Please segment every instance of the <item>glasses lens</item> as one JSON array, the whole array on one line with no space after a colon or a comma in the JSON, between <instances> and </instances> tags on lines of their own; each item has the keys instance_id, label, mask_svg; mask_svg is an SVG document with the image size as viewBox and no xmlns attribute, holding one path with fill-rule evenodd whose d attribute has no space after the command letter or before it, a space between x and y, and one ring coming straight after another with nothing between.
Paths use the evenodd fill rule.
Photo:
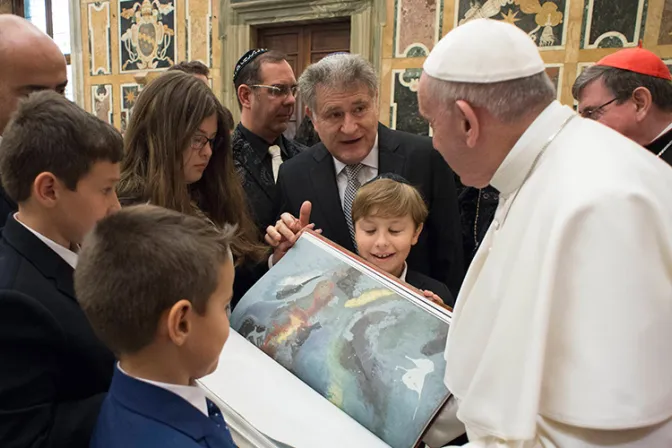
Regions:
<instances>
[{"instance_id":1,"label":"glasses lens","mask_svg":"<svg viewBox=\"0 0 672 448\"><path fill-rule=\"evenodd\" d=\"M205 146L205 144L208 140L206 137L202 136L196 136L192 137L192 147L198 149L200 149Z\"/></svg>"}]
</instances>

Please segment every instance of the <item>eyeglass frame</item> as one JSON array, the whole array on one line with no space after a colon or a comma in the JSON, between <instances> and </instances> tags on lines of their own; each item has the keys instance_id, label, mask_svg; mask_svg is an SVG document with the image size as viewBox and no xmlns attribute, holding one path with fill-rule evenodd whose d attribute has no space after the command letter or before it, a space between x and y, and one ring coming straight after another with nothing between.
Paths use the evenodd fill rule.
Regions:
<instances>
[{"instance_id":1,"label":"eyeglass frame","mask_svg":"<svg viewBox=\"0 0 672 448\"><path fill-rule=\"evenodd\" d=\"M597 120L597 118L593 118L593 115L599 112L603 112L604 108L620 99L618 97L614 97L614 98L607 102L601 105L587 111L584 108L584 110L580 115L584 118L595 120Z\"/></svg>"},{"instance_id":2,"label":"eyeglass frame","mask_svg":"<svg viewBox=\"0 0 672 448\"><path fill-rule=\"evenodd\" d=\"M201 151L205 147L206 143L210 143L210 147L214 152L215 145L217 141L217 136L212 138L208 138L204 135L197 135L192 136L190 140L190 148ZM195 144L194 140L196 138L205 140L201 143L197 143Z\"/></svg>"},{"instance_id":3,"label":"eyeglass frame","mask_svg":"<svg viewBox=\"0 0 672 448\"><path fill-rule=\"evenodd\" d=\"M286 98L290 93L296 98L298 93L298 85L295 84L290 86L285 84L272 85L258 84L257 84L247 86L253 88L264 88L269 90L273 96Z\"/></svg>"}]
</instances>

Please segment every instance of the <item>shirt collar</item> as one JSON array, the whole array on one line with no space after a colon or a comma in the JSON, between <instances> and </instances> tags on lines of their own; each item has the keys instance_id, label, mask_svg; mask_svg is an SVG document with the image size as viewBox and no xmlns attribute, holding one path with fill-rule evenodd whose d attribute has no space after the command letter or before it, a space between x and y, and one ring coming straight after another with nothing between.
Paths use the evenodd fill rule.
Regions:
<instances>
[{"instance_id":1,"label":"shirt collar","mask_svg":"<svg viewBox=\"0 0 672 448\"><path fill-rule=\"evenodd\" d=\"M281 148L281 152L286 154L286 150L284 144L282 136L279 136L274 142L270 144L262 138L246 128L239 122L238 127L241 133L258 155L262 159L268 155L268 148L273 145L277 145Z\"/></svg>"},{"instance_id":2,"label":"shirt collar","mask_svg":"<svg viewBox=\"0 0 672 448\"><path fill-rule=\"evenodd\" d=\"M14 213L14 219L33 234L45 244L55 252L67 263L74 269L76 268L78 257L76 253L64 247L34 230L19 220L18 213Z\"/></svg>"},{"instance_id":3,"label":"shirt collar","mask_svg":"<svg viewBox=\"0 0 672 448\"><path fill-rule=\"evenodd\" d=\"M404 267L400 276L399 277L400 280L402 281L406 281L407 271L408 271L408 267L406 262L404 262Z\"/></svg>"},{"instance_id":4,"label":"shirt collar","mask_svg":"<svg viewBox=\"0 0 672 448\"><path fill-rule=\"evenodd\" d=\"M368 155L360 162L362 165L378 170L379 157L378 134L377 134L372 148ZM334 163L336 174L336 176L340 175L340 174L347 165L332 156Z\"/></svg>"},{"instance_id":5,"label":"shirt collar","mask_svg":"<svg viewBox=\"0 0 672 448\"><path fill-rule=\"evenodd\" d=\"M155 386L169 391L181 397L205 415L209 417L205 391L197 386L190 386L178 385L148 380L130 375L122 369L119 363L117 363L117 368L125 375L135 379Z\"/></svg>"},{"instance_id":6,"label":"shirt collar","mask_svg":"<svg viewBox=\"0 0 672 448\"><path fill-rule=\"evenodd\" d=\"M557 132L561 123L569 117L574 111L555 100L543 111L526 130L505 158L495 173L490 184L499 191L501 197L505 199L521 186L525 179L536 158L543 149L549 138Z\"/></svg>"}]
</instances>

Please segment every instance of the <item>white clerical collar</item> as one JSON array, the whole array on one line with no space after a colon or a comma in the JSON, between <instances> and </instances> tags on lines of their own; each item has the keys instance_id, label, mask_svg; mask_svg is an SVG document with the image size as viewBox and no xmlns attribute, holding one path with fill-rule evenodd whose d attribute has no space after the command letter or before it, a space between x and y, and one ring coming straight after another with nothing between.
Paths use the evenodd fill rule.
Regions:
<instances>
[{"instance_id":1,"label":"white clerical collar","mask_svg":"<svg viewBox=\"0 0 672 448\"><path fill-rule=\"evenodd\" d=\"M74 269L76 268L78 257L76 253L68 249L39 233L20 221L19 216L18 218L18 212L14 214L14 219L33 234L55 252L67 263Z\"/></svg>"},{"instance_id":2,"label":"white clerical collar","mask_svg":"<svg viewBox=\"0 0 672 448\"><path fill-rule=\"evenodd\" d=\"M400 276L399 277L400 280L402 281L406 281L407 271L408 273L408 267L406 262L404 262L404 267Z\"/></svg>"},{"instance_id":3,"label":"white clerical collar","mask_svg":"<svg viewBox=\"0 0 672 448\"><path fill-rule=\"evenodd\" d=\"M369 153L360 163L376 170L378 169L379 158L378 135L376 136L373 147ZM337 176L342 172L346 165L332 156L334 163L336 175Z\"/></svg>"},{"instance_id":4,"label":"white clerical collar","mask_svg":"<svg viewBox=\"0 0 672 448\"><path fill-rule=\"evenodd\" d=\"M652 140L652 144L654 142L670 131L672 130L672 123L670 123L657 137Z\"/></svg>"},{"instance_id":5,"label":"white clerical collar","mask_svg":"<svg viewBox=\"0 0 672 448\"><path fill-rule=\"evenodd\" d=\"M505 199L520 187L538 155L543 149L549 138L557 132L560 123L575 111L555 100L538 116L522 135L506 157L495 173L490 184L500 192L500 196Z\"/></svg>"},{"instance_id":6,"label":"white clerical collar","mask_svg":"<svg viewBox=\"0 0 672 448\"><path fill-rule=\"evenodd\" d=\"M209 416L205 391L197 386L190 386L178 385L148 380L130 375L121 368L120 363L117 364L118 369L125 375L135 379L169 391L181 397L204 414L204 415Z\"/></svg>"}]
</instances>

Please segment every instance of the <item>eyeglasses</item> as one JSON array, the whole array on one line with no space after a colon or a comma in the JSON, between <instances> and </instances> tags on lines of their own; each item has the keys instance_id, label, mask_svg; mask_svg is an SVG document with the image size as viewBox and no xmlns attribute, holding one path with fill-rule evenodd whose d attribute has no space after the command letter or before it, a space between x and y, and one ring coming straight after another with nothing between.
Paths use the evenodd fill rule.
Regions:
<instances>
[{"instance_id":1,"label":"eyeglasses","mask_svg":"<svg viewBox=\"0 0 672 448\"><path fill-rule=\"evenodd\" d=\"M256 85L251 85L248 87L255 88L261 88L268 89L270 96L278 98L283 97L287 97L290 93L295 97L297 96L298 86L296 85L284 85L280 84L276 85L266 85L258 84Z\"/></svg>"},{"instance_id":2,"label":"eyeglasses","mask_svg":"<svg viewBox=\"0 0 672 448\"><path fill-rule=\"evenodd\" d=\"M599 106L592 108L587 108L583 110L580 114L582 117L590 119L595 120L599 119L603 112L603 109L617 100L617 98L613 98L613 99Z\"/></svg>"},{"instance_id":3,"label":"eyeglasses","mask_svg":"<svg viewBox=\"0 0 672 448\"><path fill-rule=\"evenodd\" d=\"M203 149L208 142L212 151L214 149L216 141L216 137L209 139L202 135L194 135L191 139L191 148L198 150Z\"/></svg>"}]
</instances>

